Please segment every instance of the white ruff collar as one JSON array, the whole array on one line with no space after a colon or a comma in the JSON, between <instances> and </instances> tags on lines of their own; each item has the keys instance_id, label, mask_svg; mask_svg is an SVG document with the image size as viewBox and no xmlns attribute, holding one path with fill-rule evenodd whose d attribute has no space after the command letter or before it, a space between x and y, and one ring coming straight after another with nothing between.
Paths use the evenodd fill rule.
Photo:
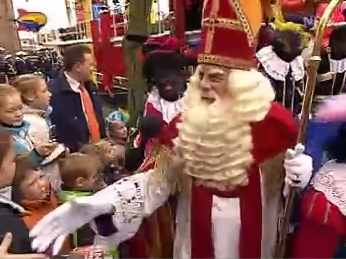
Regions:
<instances>
[{"instance_id":1,"label":"white ruff collar","mask_svg":"<svg viewBox=\"0 0 346 259\"><path fill-rule=\"evenodd\" d=\"M346 71L346 58L344 58L339 60L331 59L330 60L330 68L331 72L338 73L342 73Z\"/></svg>"},{"instance_id":2,"label":"white ruff collar","mask_svg":"<svg viewBox=\"0 0 346 259\"><path fill-rule=\"evenodd\" d=\"M327 200L337 206L341 213L346 217L346 164L336 163L335 160L331 160L324 165L316 174L311 183L314 189L321 192L326 196Z\"/></svg>"},{"instance_id":3,"label":"white ruff collar","mask_svg":"<svg viewBox=\"0 0 346 259\"><path fill-rule=\"evenodd\" d=\"M155 88L149 93L147 101L148 103L152 104L155 109L162 113L162 117L165 122L168 123L175 117L180 113L182 112L183 108L183 99L185 98L181 98L173 102L170 102L161 98L159 94L157 89Z\"/></svg>"},{"instance_id":4,"label":"white ruff collar","mask_svg":"<svg viewBox=\"0 0 346 259\"><path fill-rule=\"evenodd\" d=\"M273 50L272 46L268 46L261 49L256 53L256 57L263 67L267 74L276 80L284 82L287 75L289 71L289 68L291 68L293 78L296 82L302 80L304 77L305 72L304 65L304 61L302 56L298 56L292 61L288 63L279 58Z\"/></svg>"}]
</instances>

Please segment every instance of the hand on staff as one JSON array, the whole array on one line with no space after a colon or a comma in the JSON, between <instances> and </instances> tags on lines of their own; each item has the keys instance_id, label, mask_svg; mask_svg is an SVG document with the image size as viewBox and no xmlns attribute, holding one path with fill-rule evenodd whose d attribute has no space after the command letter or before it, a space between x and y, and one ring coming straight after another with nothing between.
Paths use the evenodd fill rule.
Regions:
<instances>
[{"instance_id":1,"label":"hand on staff","mask_svg":"<svg viewBox=\"0 0 346 259\"><path fill-rule=\"evenodd\" d=\"M285 159L284 163L284 167L286 172L285 182L291 186L295 187L304 188L308 185L312 174L312 158L304 153L305 147L301 144L297 144L294 149L295 150L289 149L287 150Z\"/></svg>"},{"instance_id":2,"label":"hand on staff","mask_svg":"<svg viewBox=\"0 0 346 259\"><path fill-rule=\"evenodd\" d=\"M38 154L43 157L46 157L50 155L55 149L58 145L58 143L54 142L52 143L43 143L36 146L35 149Z\"/></svg>"},{"instance_id":3,"label":"hand on staff","mask_svg":"<svg viewBox=\"0 0 346 259\"><path fill-rule=\"evenodd\" d=\"M19 258L32 259L36 258L38 259L42 259L46 258L46 256L42 254L9 254L8 251L9 247L10 247L12 242L12 238L13 238L11 233L7 233L1 243L0 248L0 258L5 259L14 259Z\"/></svg>"}]
</instances>

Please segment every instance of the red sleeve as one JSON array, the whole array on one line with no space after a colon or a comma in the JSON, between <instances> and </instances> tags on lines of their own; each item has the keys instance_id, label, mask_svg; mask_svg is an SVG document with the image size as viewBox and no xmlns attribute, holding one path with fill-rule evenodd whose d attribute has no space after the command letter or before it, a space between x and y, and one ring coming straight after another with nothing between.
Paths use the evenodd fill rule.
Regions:
<instances>
[{"instance_id":1,"label":"red sleeve","mask_svg":"<svg viewBox=\"0 0 346 259\"><path fill-rule=\"evenodd\" d=\"M345 219L337 207L329 202L323 193L317 191L310 187L304 194L301 206L301 221L297 228L293 241L293 254L292 258L333 258L340 242L340 238L343 234Z\"/></svg>"},{"instance_id":2,"label":"red sleeve","mask_svg":"<svg viewBox=\"0 0 346 259\"><path fill-rule=\"evenodd\" d=\"M298 128L293 118L292 113L279 104L274 102L273 102L269 111L265 118L261 121L252 124L252 131L253 141L254 147L252 153L257 163L260 164L266 160L274 157L288 148L294 145L296 141L297 137Z\"/></svg>"},{"instance_id":3,"label":"red sleeve","mask_svg":"<svg viewBox=\"0 0 346 259\"><path fill-rule=\"evenodd\" d=\"M344 234L346 225L345 218L341 213L337 206L328 201L325 195L321 192L317 191L313 188L309 188L304 194L301 205L301 215L302 221L309 221L317 226L326 226L330 228L335 232L340 234Z\"/></svg>"}]
</instances>

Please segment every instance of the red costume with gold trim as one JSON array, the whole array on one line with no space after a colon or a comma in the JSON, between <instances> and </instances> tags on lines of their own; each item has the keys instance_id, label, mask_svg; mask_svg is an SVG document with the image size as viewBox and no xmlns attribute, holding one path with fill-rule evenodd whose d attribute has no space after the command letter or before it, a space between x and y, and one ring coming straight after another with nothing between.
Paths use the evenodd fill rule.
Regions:
<instances>
[{"instance_id":1,"label":"red costume with gold trim","mask_svg":"<svg viewBox=\"0 0 346 259\"><path fill-rule=\"evenodd\" d=\"M178 200L175 221L174 258L255 258L268 257L268 244L272 244L277 222L269 213L267 200L263 198L266 191L261 180L267 180L268 175L262 174L259 168L260 164L276 156L295 143L297 130L291 113L279 104L274 102L274 93L269 80L255 68L254 58L255 42L261 23L262 6L259 0L205 0L204 4L202 24L202 47L198 59L200 65L192 77L184 99L184 111L169 122L159 140L166 146L175 145L176 154L173 158L169 149L162 147L154 169L124 178L98 193L110 201L100 208L98 213L109 213L111 207L113 224L118 230L106 238L116 245L130 238L135 234L145 218L152 216L167 203L171 195L176 195ZM95 194L92 207L96 207L101 202ZM183 163L178 163L179 155ZM274 207L274 217L278 207ZM153 242L164 240L147 240Z\"/></svg>"},{"instance_id":2,"label":"red costume with gold trim","mask_svg":"<svg viewBox=\"0 0 346 259\"><path fill-rule=\"evenodd\" d=\"M229 191L221 191L210 187L197 184L198 180L194 180L192 184L190 217L191 258L219 258L225 256L236 256L240 258L259 258L266 253L266 242L271 242L266 239L262 229L266 230L265 218L261 216L265 206L262 202L263 192L259 167L261 163L284 151L296 141L296 130L291 113L276 103L271 103L264 118L250 123L253 148L251 150L253 160L247 170L248 185ZM211 0L205 1L202 20L201 51L198 57L198 63L236 69L244 69L248 70L255 67L254 51L256 46L256 37L261 25L262 8L259 1L230 1ZM232 214L227 217L235 208L228 210L225 206L225 223L216 223L216 213L213 209L219 198L228 198L226 202L239 201L240 219L239 240L227 239L230 234L226 229L232 227ZM215 231L221 232L224 237L224 245L220 242ZM246 96L242 105L246 106ZM232 248L239 251L229 252ZM232 231L237 232L236 228Z\"/></svg>"},{"instance_id":3,"label":"red costume with gold trim","mask_svg":"<svg viewBox=\"0 0 346 259\"><path fill-rule=\"evenodd\" d=\"M185 227L178 226L187 209L178 207L177 214L177 225L174 257L179 258L229 258L233 257L246 258L261 258L265 254L267 240L262 230L267 231L269 227L262 213L265 209L262 199L264 192L260 174L259 165L265 161L274 157L295 143L297 130L291 113L284 108L280 104L268 101L265 112L257 119L249 119L245 127L249 127L251 136L251 161L246 170L248 184L229 191L223 191L218 188L214 188L199 179L197 173L187 172L192 176L191 195L188 217ZM206 0L204 6L202 24L202 37L201 51L198 57L199 64L204 64L232 69L240 69L249 70L257 66L254 58L255 40L257 33L260 28L262 9L259 1L233 0ZM244 94L239 102L234 104L235 108L246 117L247 101L251 99L250 95L262 95L256 92L257 85L252 87L244 89L238 91L248 91L249 95ZM179 133L175 130L169 130L174 133L170 138L183 140L184 131ZM174 129L177 125L174 121L168 125ZM189 164L189 160L186 167L193 168L193 161ZM178 119L184 124L184 114ZM238 206L232 206L233 202L238 202ZM270 222L275 226L277 222ZM189 157L183 153L184 158ZM197 147L194 152L199 152ZM233 232L239 232L236 236ZM217 209L222 215L218 214ZM235 219L236 214L239 218Z\"/></svg>"}]
</instances>

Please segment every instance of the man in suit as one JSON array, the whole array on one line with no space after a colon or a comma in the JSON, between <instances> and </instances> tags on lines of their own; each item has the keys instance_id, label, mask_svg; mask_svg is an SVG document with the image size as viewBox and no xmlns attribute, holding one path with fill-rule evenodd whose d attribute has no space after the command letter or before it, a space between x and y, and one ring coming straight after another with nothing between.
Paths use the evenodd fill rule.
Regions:
<instances>
[{"instance_id":1,"label":"man in suit","mask_svg":"<svg viewBox=\"0 0 346 259\"><path fill-rule=\"evenodd\" d=\"M51 105L53 109L52 116L52 122L56 127L56 133L58 142L64 143L72 152L77 151L83 144L90 143L94 143L98 141L102 138L106 137L104 120L102 110L102 104L97 94L97 90L95 85L91 80L91 76L95 66L94 60L91 49L85 45L75 45L66 49L64 56L65 71L56 78L50 84L52 94Z\"/></svg>"}]
</instances>

